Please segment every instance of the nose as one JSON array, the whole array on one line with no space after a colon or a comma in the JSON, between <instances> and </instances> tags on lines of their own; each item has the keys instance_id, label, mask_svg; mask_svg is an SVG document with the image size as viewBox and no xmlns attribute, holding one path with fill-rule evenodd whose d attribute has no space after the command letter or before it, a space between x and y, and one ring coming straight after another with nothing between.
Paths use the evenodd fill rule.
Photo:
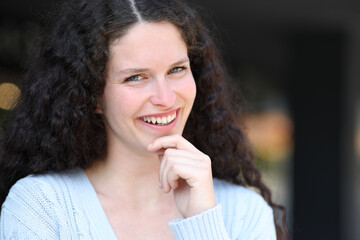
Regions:
<instances>
[{"instance_id":1,"label":"nose","mask_svg":"<svg viewBox=\"0 0 360 240\"><path fill-rule=\"evenodd\" d=\"M153 94L150 98L150 100L153 105L165 107L170 107L174 105L176 99L176 95L172 89L168 81L169 80L164 79L163 80L154 82L153 90Z\"/></svg>"}]
</instances>

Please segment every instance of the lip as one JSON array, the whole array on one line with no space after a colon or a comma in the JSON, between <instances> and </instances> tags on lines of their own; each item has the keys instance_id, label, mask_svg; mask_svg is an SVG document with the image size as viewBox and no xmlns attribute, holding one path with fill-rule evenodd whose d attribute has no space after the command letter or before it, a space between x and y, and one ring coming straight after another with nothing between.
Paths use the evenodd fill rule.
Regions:
<instances>
[{"instance_id":1,"label":"lip","mask_svg":"<svg viewBox=\"0 0 360 240\"><path fill-rule=\"evenodd\" d=\"M178 108L166 112L153 114L144 115L140 117L138 117L139 122L149 128L157 131L161 131L164 132L172 130L176 125L179 118L180 108ZM156 125L145 122L142 118L147 117L165 117L174 114L176 111L176 117L170 124L164 125Z\"/></svg>"},{"instance_id":2,"label":"lip","mask_svg":"<svg viewBox=\"0 0 360 240\"><path fill-rule=\"evenodd\" d=\"M147 117L166 117L175 113L175 112L178 113L178 110L181 108L176 108L178 109L174 109L166 112L160 113L151 114L145 115L138 117L138 118L142 120L142 118Z\"/></svg>"}]
</instances>

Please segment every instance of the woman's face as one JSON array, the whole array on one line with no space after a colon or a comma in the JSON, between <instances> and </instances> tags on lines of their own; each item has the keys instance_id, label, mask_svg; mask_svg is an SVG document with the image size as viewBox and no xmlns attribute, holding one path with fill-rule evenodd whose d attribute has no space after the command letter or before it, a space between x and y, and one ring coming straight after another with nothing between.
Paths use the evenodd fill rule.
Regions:
<instances>
[{"instance_id":1,"label":"woman's face","mask_svg":"<svg viewBox=\"0 0 360 240\"><path fill-rule=\"evenodd\" d=\"M182 134L185 124L191 110L196 94L196 88L187 53L187 47L178 29L172 24L165 22L159 23L139 23L130 28L126 35L115 41L110 47L110 57L107 69L107 77L103 95L99 102L98 111L104 115L109 147L123 148L136 151L146 151L146 147L158 137L175 134Z\"/></svg>"}]
</instances>

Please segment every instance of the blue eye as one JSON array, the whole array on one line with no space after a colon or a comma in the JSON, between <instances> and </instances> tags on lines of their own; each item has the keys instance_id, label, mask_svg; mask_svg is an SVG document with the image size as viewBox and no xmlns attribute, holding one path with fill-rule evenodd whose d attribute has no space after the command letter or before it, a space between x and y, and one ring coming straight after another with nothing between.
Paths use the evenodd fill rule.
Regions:
<instances>
[{"instance_id":1,"label":"blue eye","mask_svg":"<svg viewBox=\"0 0 360 240\"><path fill-rule=\"evenodd\" d=\"M176 67L172 68L169 72L170 73L176 73L181 72L181 71L186 69L186 67Z\"/></svg>"},{"instance_id":2,"label":"blue eye","mask_svg":"<svg viewBox=\"0 0 360 240\"><path fill-rule=\"evenodd\" d=\"M133 76L126 78L125 81L133 82L134 81L138 81L144 78L140 75L133 75Z\"/></svg>"}]
</instances>

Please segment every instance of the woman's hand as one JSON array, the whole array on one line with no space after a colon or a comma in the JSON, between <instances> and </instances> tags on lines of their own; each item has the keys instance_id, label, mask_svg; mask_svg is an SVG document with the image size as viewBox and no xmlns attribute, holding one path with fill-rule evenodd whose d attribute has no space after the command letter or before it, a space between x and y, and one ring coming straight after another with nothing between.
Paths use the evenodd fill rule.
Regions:
<instances>
[{"instance_id":1,"label":"woman's hand","mask_svg":"<svg viewBox=\"0 0 360 240\"><path fill-rule=\"evenodd\" d=\"M196 215L213 207L216 205L216 201L214 192L210 158L195 147L180 135L172 135L170 136L160 137L147 147L149 151L159 153L159 158L161 162L159 174L159 187L161 187L166 194L173 190L177 207L180 213L186 218Z\"/></svg>"}]
</instances>

